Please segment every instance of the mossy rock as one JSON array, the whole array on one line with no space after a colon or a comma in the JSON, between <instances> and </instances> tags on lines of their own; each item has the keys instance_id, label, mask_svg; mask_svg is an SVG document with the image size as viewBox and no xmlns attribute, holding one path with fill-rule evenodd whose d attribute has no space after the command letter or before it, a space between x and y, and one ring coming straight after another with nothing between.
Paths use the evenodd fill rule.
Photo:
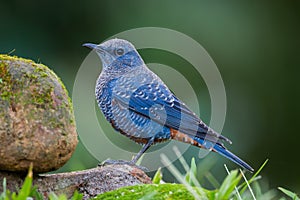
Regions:
<instances>
[{"instance_id":1,"label":"mossy rock","mask_svg":"<svg viewBox=\"0 0 300 200\"><path fill-rule=\"evenodd\" d=\"M180 184L175 184L167 183L165 184L148 184L123 187L113 191L110 191L99 195L94 199L101 200L112 200L117 199L122 200L145 199L166 200L164 199L181 200L194 200L195 198L188 190L184 185ZM200 199L207 199L207 193L208 191L201 195L199 191L194 186L193 190Z\"/></svg>"},{"instance_id":2,"label":"mossy rock","mask_svg":"<svg viewBox=\"0 0 300 200\"><path fill-rule=\"evenodd\" d=\"M71 156L78 142L77 137L74 116L70 99L64 86L56 74L43 64L38 64L30 60L0 54L0 170L17 171L26 171L32 161L35 172L47 172L57 169L67 162Z\"/></svg>"}]
</instances>

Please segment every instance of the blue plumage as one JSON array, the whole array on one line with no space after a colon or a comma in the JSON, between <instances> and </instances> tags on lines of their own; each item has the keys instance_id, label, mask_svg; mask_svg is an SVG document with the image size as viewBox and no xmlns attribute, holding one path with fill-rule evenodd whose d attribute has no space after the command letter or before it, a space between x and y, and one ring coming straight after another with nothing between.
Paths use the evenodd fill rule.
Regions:
<instances>
[{"instance_id":1,"label":"blue plumage","mask_svg":"<svg viewBox=\"0 0 300 200\"><path fill-rule=\"evenodd\" d=\"M211 129L180 100L172 93L159 77L149 70L140 56L132 44L125 40L117 39L112 39L99 45L89 44L85 44L85 46L94 49L101 59L103 67L102 71L98 78L95 91L98 104L104 115L116 130L129 137L133 140L144 145L141 150L131 162L136 162L139 158L152 144L166 140L173 139L188 143L203 148L217 152L250 171L254 171L250 166L226 149L222 142L225 141L231 143L230 140Z\"/></svg>"}]
</instances>

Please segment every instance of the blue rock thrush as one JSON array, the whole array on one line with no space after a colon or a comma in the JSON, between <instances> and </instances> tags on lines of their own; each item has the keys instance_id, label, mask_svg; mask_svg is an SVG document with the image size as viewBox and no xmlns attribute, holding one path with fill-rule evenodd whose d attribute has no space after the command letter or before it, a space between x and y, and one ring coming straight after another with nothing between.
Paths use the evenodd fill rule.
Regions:
<instances>
[{"instance_id":1,"label":"blue rock thrush","mask_svg":"<svg viewBox=\"0 0 300 200\"><path fill-rule=\"evenodd\" d=\"M130 42L120 39L112 39L98 45L89 43L83 45L95 51L101 59L103 67L96 84L95 93L98 104L105 117L117 131L144 146L130 162L134 164L149 147L156 143L172 139L187 143L205 149L216 152L229 159L240 166L250 171L254 169L223 146L223 141L231 143L231 141L213 130L209 127L179 99L171 92L161 79L148 68L135 48Z\"/></svg>"}]
</instances>

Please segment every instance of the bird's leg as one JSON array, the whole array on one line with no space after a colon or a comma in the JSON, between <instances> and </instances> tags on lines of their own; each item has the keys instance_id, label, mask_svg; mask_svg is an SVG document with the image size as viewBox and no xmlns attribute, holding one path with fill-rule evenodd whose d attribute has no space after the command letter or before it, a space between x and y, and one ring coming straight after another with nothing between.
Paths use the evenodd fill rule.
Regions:
<instances>
[{"instance_id":1,"label":"bird's leg","mask_svg":"<svg viewBox=\"0 0 300 200\"><path fill-rule=\"evenodd\" d=\"M144 171L150 171L145 167L141 166L137 166L136 163L138 160L147 149L152 145L154 141L154 136L152 139L151 137L148 141L137 154L131 161L121 160L112 160L110 159L106 160L97 166L111 165L116 164L124 164L133 165L140 169Z\"/></svg>"},{"instance_id":2,"label":"bird's leg","mask_svg":"<svg viewBox=\"0 0 300 200\"><path fill-rule=\"evenodd\" d=\"M154 141L154 137L153 137L149 139L146 144L144 144L142 148L137 154L130 162L134 164L138 161L138 160L148 148L152 145Z\"/></svg>"}]
</instances>

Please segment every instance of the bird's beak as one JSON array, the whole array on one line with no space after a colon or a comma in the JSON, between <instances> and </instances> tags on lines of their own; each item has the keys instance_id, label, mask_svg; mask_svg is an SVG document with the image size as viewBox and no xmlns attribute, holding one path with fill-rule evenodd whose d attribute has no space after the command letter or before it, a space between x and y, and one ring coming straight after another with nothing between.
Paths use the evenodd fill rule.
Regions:
<instances>
[{"instance_id":1,"label":"bird's beak","mask_svg":"<svg viewBox=\"0 0 300 200\"><path fill-rule=\"evenodd\" d=\"M97 47L97 45L92 43L86 43L81 46L87 47L91 49L96 49Z\"/></svg>"},{"instance_id":2,"label":"bird's beak","mask_svg":"<svg viewBox=\"0 0 300 200\"><path fill-rule=\"evenodd\" d=\"M105 49L99 45L91 43L86 43L81 46L83 46L89 48L93 50L95 50L101 53L105 53Z\"/></svg>"}]
</instances>

